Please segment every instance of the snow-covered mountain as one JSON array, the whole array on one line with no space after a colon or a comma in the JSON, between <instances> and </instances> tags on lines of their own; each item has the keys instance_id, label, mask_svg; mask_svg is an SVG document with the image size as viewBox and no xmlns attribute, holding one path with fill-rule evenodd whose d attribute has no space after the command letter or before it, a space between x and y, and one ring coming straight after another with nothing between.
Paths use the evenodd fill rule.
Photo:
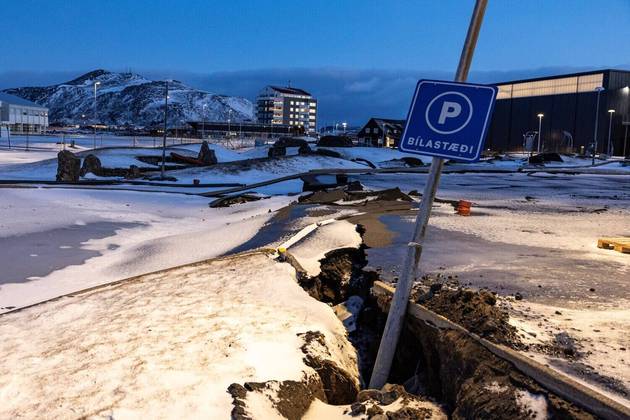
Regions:
<instances>
[{"instance_id":1,"label":"snow-covered mountain","mask_svg":"<svg viewBox=\"0 0 630 420\"><path fill-rule=\"evenodd\" d=\"M55 122L76 124L96 122L114 125L152 126L163 124L165 81L149 80L138 74L109 72L105 70L95 70L66 83L43 87L24 87L7 89L3 91L40 104L49 108L50 121ZM254 110L252 102L244 98L213 94L190 87L178 81L169 81L168 125L182 125L187 121L204 119L204 113L206 121L242 121L254 118ZM95 115L94 86L95 82L100 82L97 88L96 111Z\"/></svg>"}]
</instances>

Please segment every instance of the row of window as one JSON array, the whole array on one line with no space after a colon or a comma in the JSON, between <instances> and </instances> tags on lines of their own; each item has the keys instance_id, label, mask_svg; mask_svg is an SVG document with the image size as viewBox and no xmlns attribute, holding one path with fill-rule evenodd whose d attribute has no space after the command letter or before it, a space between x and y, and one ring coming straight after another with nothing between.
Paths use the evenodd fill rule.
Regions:
<instances>
[{"instance_id":1,"label":"row of window","mask_svg":"<svg viewBox=\"0 0 630 420\"><path fill-rule=\"evenodd\" d=\"M499 91L496 99L503 99L553 95L586 92L590 92L603 85L603 73L596 74L535 81L512 84L498 85Z\"/></svg>"}]
</instances>

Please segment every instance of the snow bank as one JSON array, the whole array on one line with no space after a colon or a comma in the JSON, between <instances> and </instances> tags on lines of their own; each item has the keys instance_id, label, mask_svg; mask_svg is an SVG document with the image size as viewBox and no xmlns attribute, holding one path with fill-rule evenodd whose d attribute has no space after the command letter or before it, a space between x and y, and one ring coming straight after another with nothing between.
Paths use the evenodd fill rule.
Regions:
<instances>
[{"instance_id":1,"label":"snow bank","mask_svg":"<svg viewBox=\"0 0 630 420\"><path fill-rule=\"evenodd\" d=\"M117 418L196 418L229 419L232 400L226 389L233 382L280 380L298 380L315 372L304 364L299 333L318 331L323 333L332 354L326 357L356 373L356 356L347 340L344 328L328 306L313 299L297 285L294 269L287 264L277 263L265 256L258 254L181 268L70 297L0 317L0 397L0 418L59 418L97 416Z\"/></svg>"}]
</instances>

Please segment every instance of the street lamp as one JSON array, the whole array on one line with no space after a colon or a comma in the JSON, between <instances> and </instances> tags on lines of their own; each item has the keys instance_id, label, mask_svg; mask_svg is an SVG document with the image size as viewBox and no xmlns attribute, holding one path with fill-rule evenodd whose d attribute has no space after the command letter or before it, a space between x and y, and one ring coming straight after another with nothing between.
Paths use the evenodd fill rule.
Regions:
<instances>
[{"instance_id":1,"label":"street lamp","mask_svg":"<svg viewBox=\"0 0 630 420\"><path fill-rule=\"evenodd\" d=\"M342 124L343 128L344 135L346 132L347 122L343 122Z\"/></svg>"},{"instance_id":2,"label":"street lamp","mask_svg":"<svg viewBox=\"0 0 630 420\"><path fill-rule=\"evenodd\" d=\"M597 139L598 127L598 119L599 113L600 95L603 90L604 92L604 88L600 86L601 87L594 88L597 93L597 101L595 117L594 134L594 143L592 153L592 165L596 164L595 163L595 156L597 149L598 143Z\"/></svg>"},{"instance_id":3,"label":"street lamp","mask_svg":"<svg viewBox=\"0 0 630 420\"><path fill-rule=\"evenodd\" d=\"M205 138L205 124L207 108L207 104L203 104L203 108L202 125L202 140L206 139Z\"/></svg>"},{"instance_id":4,"label":"street lamp","mask_svg":"<svg viewBox=\"0 0 630 420\"><path fill-rule=\"evenodd\" d=\"M96 146L96 133L97 127L96 129L97 113L97 88L101 83L100 81L96 81L94 84L94 125L93 129L94 135L93 147L95 150Z\"/></svg>"},{"instance_id":5,"label":"street lamp","mask_svg":"<svg viewBox=\"0 0 630 420\"><path fill-rule=\"evenodd\" d=\"M231 133L231 120L232 108L228 109L228 121L227 119L228 125L228 139Z\"/></svg>"},{"instance_id":6,"label":"street lamp","mask_svg":"<svg viewBox=\"0 0 630 420\"><path fill-rule=\"evenodd\" d=\"M613 115L616 111L614 109L610 109L608 110L609 116L609 125L608 136L608 140L607 155L612 156L614 151L613 146L611 140L611 135L612 121Z\"/></svg>"},{"instance_id":7,"label":"street lamp","mask_svg":"<svg viewBox=\"0 0 630 420\"><path fill-rule=\"evenodd\" d=\"M161 174L161 178L164 179L165 177L165 159L166 151L167 129L168 106L169 90L169 82L167 79L165 82L165 96L164 119L164 123L162 153Z\"/></svg>"},{"instance_id":8,"label":"street lamp","mask_svg":"<svg viewBox=\"0 0 630 420\"><path fill-rule=\"evenodd\" d=\"M541 149L541 138L542 130L541 132L542 123L542 119L544 116L544 114L540 113L536 115L538 116L539 121L538 136L537 153L540 153Z\"/></svg>"}]
</instances>

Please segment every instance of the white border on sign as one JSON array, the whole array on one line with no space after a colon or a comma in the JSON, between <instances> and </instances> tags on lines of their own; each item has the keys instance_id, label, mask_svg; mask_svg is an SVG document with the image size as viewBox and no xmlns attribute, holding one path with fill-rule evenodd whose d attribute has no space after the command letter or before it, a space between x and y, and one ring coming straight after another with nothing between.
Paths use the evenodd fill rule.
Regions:
<instances>
[{"instance_id":1,"label":"white border on sign","mask_svg":"<svg viewBox=\"0 0 630 420\"><path fill-rule=\"evenodd\" d=\"M459 92L453 91L448 91L440 94L431 100L427 106L425 113L425 119L429 127L434 131L440 134L452 134L462 130L467 126L471 119L473 114L473 107L471 102L469 98L465 95ZM436 129L431 122L429 118L429 111L436 100L443 96L448 94L452 94L460 96L465 99L469 106L469 114L467 120L458 128L454 130L448 131L444 131Z\"/></svg>"},{"instance_id":2,"label":"white border on sign","mask_svg":"<svg viewBox=\"0 0 630 420\"><path fill-rule=\"evenodd\" d=\"M493 109L493 102L499 89L493 86L492 86L450 82L426 80L421 80L417 85L411 105L408 112L407 119L405 127L399 148L402 151L427 156L438 157L446 159L454 159L466 162L473 162L478 160L481 153L481 149L479 146L475 156L471 158L455 157L451 155L420 153L416 150L403 148L403 141L406 137L407 131L409 124L409 118L415 106L420 89L422 84L437 84L453 86L461 86L463 85L480 89L488 89L493 92L486 116L482 132L482 135L486 134L489 119L491 112Z\"/></svg>"}]
</instances>

